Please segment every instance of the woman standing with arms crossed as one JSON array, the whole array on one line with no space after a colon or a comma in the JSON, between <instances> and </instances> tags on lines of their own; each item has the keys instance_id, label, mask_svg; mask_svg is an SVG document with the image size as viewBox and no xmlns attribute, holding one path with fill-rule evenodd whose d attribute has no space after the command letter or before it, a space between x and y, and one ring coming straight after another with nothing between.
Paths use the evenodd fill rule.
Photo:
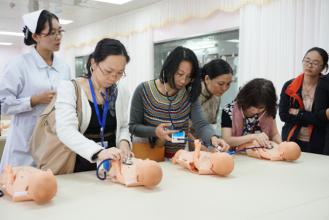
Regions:
<instances>
[{"instance_id":1,"label":"woman standing with arms crossed","mask_svg":"<svg viewBox=\"0 0 329 220\"><path fill-rule=\"evenodd\" d=\"M323 150L325 130L321 121L320 118L325 118L325 112L315 111L314 107L315 93L316 88L322 72L327 69L328 63L328 53L322 48L315 47L308 50L303 59L303 72L295 78L285 83L282 89L279 107L279 112L281 120L285 123L282 129L282 139L285 141L294 141L298 143L302 151L322 154Z\"/></svg>"}]
</instances>

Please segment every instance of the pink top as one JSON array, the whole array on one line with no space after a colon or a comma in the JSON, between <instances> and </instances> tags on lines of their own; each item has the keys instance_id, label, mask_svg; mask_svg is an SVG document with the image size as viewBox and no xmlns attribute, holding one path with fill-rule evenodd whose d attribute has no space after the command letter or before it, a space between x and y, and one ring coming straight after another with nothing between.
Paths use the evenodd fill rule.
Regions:
<instances>
[{"instance_id":1,"label":"pink top","mask_svg":"<svg viewBox=\"0 0 329 220\"><path fill-rule=\"evenodd\" d=\"M242 109L238 107L237 103L235 103L233 108L232 117L232 135L235 136L242 136L243 129L244 123L244 115ZM270 116L265 113L264 115L259 118L259 125L262 131L263 132L267 134L270 138L274 136L273 129L274 118Z\"/></svg>"}]
</instances>

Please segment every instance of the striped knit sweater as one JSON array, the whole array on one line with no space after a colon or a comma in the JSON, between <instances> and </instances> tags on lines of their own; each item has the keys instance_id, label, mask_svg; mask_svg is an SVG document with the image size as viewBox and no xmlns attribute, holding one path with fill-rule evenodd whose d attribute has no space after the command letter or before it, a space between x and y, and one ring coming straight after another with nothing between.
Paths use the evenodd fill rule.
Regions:
<instances>
[{"instance_id":1,"label":"striped knit sweater","mask_svg":"<svg viewBox=\"0 0 329 220\"><path fill-rule=\"evenodd\" d=\"M184 130L187 135L189 128L189 118L192 117L192 121L196 121L197 129L199 131L203 130L201 135L208 140L215 133L204 119L201 112L201 107L199 102L192 104L189 97L189 94L186 89L181 89L176 95L167 97L168 96L161 94L157 87L154 79L150 81L144 82L138 86L134 93L131 108L129 128L130 131L133 135L141 137L155 137L155 127L161 123L170 123L172 122L177 130ZM185 144L174 144L166 141L165 146L166 155L174 154L177 150L185 148Z\"/></svg>"}]
</instances>

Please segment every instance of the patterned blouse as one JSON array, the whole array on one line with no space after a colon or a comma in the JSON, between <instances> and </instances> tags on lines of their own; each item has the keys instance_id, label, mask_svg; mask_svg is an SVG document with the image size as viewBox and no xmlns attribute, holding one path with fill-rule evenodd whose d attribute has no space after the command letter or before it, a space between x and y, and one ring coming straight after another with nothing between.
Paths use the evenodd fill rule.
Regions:
<instances>
[{"instance_id":1,"label":"patterned blouse","mask_svg":"<svg viewBox=\"0 0 329 220\"><path fill-rule=\"evenodd\" d=\"M217 118L219 111L220 101L220 97L213 95L208 91L203 81L202 86L202 91L199 97L200 104L201 104L204 115L207 120L210 124L216 124L217 122Z\"/></svg>"},{"instance_id":2,"label":"patterned blouse","mask_svg":"<svg viewBox=\"0 0 329 220\"><path fill-rule=\"evenodd\" d=\"M259 117L260 116L256 115L252 117L246 117L244 118L243 135L258 133L260 133L262 132L260 127L259 124ZM222 127L225 127L232 128L232 116L233 108L236 103L234 102L228 104L223 108L222 115Z\"/></svg>"}]
</instances>

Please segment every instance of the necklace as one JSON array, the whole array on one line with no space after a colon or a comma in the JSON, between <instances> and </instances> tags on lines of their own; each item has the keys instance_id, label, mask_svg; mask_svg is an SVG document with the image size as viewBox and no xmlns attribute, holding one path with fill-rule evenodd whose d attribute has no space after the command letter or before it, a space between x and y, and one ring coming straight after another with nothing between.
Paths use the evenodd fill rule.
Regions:
<instances>
[{"instance_id":1,"label":"necklace","mask_svg":"<svg viewBox=\"0 0 329 220\"><path fill-rule=\"evenodd\" d=\"M302 97L306 99L313 99L314 97L315 90L315 86L308 86L308 87L304 85L303 84L302 93Z\"/></svg>"},{"instance_id":2,"label":"necklace","mask_svg":"<svg viewBox=\"0 0 329 220\"><path fill-rule=\"evenodd\" d=\"M313 101L314 100L315 86L307 86L303 85L302 90L302 97L304 105L304 108L309 111L312 109Z\"/></svg>"}]
</instances>

